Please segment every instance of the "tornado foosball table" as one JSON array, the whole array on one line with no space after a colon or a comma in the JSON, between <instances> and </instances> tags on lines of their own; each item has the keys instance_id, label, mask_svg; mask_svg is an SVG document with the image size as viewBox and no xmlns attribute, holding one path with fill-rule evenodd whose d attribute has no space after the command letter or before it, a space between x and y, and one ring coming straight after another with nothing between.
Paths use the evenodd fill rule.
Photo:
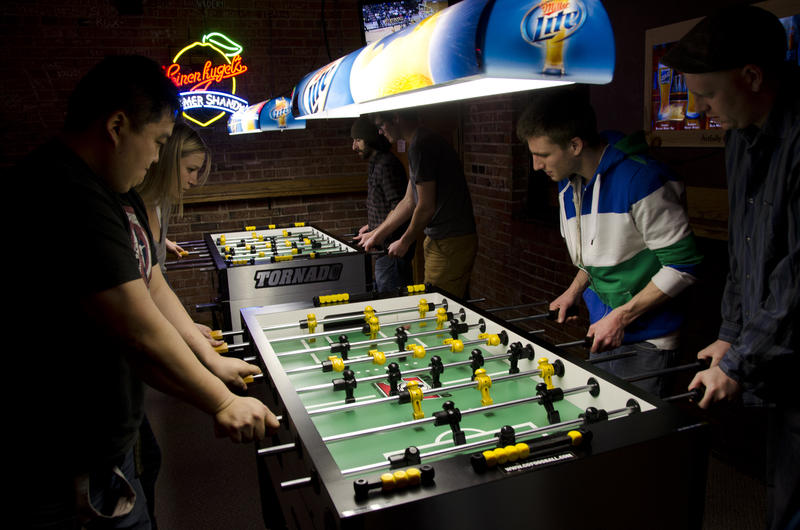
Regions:
<instances>
[{"instance_id":1,"label":"tornado foosball table","mask_svg":"<svg viewBox=\"0 0 800 530\"><path fill-rule=\"evenodd\" d=\"M241 329L240 310L245 307L265 305L302 308L309 306L314 295L344 292L364 293L371 274L371 266L368 255L318 228L300 223L287 227L269 226L265 228L248 227L243 231L205 234L204 238L218 274L218 297L223 308L224 328L236 331Z\"/></svg>"},{"instance_id":2,"label":"tornado foosball table","mask_svg":"<svg viewBox=\"0 0 800 530\"><path fill-rule=\"evenodd\" d=\"M437 291L277 314L259 306L242 309L243 330L264 370L265 400L282 422L274 441L259 448L257 458L264 516L269 528L524 528L699 528L702 518L708 446L707 426L684 408L659 400L587 363L449 295Z\"/></svg>"}]
</instances>

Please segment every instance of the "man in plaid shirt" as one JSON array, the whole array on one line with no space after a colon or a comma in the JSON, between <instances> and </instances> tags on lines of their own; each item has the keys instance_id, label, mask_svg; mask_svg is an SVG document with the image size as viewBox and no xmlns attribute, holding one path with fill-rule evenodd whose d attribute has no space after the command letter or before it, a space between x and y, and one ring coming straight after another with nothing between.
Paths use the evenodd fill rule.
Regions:
<instances>
[{"instance_id":1,"label":"man in plaid shirt","mask_svg":"<svg viewBox=\"0 0 800 530\"><path fill-rule=\"evenodd\" d=\"M384 137L379 135L375 124L365 116L356 120L351 128L352 148L360 158L369 162L367 206L368 224L362 226L354 239L360 243L367 234L379 226L386 218L389 213L404 196L408 182L404 166L390 150L391 145ZM413 283L412 262L416 245L411 245L405 255L396 257L385 255L378 258L375 263L375 287L378 292L392 291ZM382 242L384 250L402 235L409 225L406 221Z\"/></svg>"}]
</instances>

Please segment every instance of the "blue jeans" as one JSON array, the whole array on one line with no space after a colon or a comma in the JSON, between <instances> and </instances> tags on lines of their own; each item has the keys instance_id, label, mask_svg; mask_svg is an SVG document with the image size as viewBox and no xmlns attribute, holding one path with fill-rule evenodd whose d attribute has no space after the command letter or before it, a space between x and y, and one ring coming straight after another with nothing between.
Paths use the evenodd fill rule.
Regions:
<instances>
[{"instance_id":1,"label":"blue jeans","mask_svg":"<svg viewBox=\"0 0 800 530\"><path fill-rule=\"evenodd\" d=\"M385 255L380 257L376 260L374 273L375 277L376 291L381 293L385 292L394 291L398 288L403 288L413 283L412 259L414 255L414 246L412 246L406 254L406 256L401 258L396 258Z\"/></svg>"},{"instance_id":2,"label":"blue jeans","mask_svg":"<svg viewBox=\"0 0 800 530\"><path fill-rule=\"evenodd\" d=\"M631 352L636 353L631 356L609 361L595 363L596 366L623 379L654 371L660 370L674 366L679 350L662 350L648 342L641 342L621 346L612 350L590 354L590 360L599 359L607 356ZM632 384L658 397L665 397L665 393L669 391L669 383L671 379L668 375L639 380Z\"/></svg>"}]
</instances>

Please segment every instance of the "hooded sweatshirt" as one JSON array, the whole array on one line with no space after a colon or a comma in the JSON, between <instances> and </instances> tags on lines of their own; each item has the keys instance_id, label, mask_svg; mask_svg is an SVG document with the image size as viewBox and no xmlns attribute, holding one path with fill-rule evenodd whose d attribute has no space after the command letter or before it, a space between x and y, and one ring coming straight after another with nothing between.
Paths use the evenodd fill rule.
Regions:
<instances>
[{"instance_id":1,"label":"hooded sweatshirt","mask_svg":"<svg viewBox=\"0 0 800 530\"><path fill-rule=\"evenodd\" d=\"M613 309L626 303L651 281L663 292L674 299L644 314L626 328L623 343L628 344L675 335L683 322L683 313L674 297L695 282L701 258L697 250L684 205L684 186L664 165L645 155L647 146L641 133L625 137L618 133L602 133L608 144L593 178L584 184L584 179L576 176L559 182L560 224L572 262L590 276L590 284L583 294L593 324L601 319Z\"/></svg>"}]
</instances>

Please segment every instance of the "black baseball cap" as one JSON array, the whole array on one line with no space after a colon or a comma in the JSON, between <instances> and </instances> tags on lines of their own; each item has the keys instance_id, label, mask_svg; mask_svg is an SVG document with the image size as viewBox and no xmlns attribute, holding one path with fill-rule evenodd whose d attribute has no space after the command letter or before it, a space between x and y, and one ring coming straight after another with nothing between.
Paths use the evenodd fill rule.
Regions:
<instances>
[{"instance_id":1,"label":"black baseball cap","mask_svg":"<svg viewBox=\"0 0 800 530\"><path fill-rule=\"evenodd\" d=\"M737 5L722 9L700 21L665 54L661 61L666 66L685 73L705 73L733 69L750 63L767 68L778 67L786 58L786 35L782 24L774 14L761 8L748 5Z\"/></svg>"}]
</instances>

